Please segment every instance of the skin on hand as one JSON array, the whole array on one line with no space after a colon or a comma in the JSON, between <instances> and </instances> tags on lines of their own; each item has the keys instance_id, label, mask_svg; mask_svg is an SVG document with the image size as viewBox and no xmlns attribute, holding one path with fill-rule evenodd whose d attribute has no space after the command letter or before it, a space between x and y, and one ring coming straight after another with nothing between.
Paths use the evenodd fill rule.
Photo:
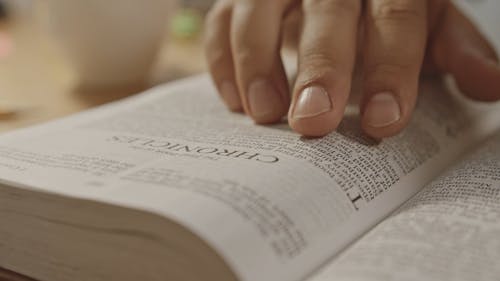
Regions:
<instances>
[{"instance_id":1,"label":"skin on hand","mask_svg":"<svg viewBox=\"0 0 500 281\"><path fill-rule=\"evenodd\" d=\"M500 64L493 48L480 32L451 1L447 0L270 0L219 0L208 15L205 47L207 60L212 77L225 103L233 111L243 111L257 122L262 124L280 121L287 112L290 125L297 132L306 136L323 136L335 130L342 119L350 91L354 67L357 61L361 62L363 77L363 97L360 105L362 128L369 135L376 138L393 136L402 130L409 121L416 102L419 78L424 62L443 74L448 73L454 77L460 89L471 98L484 101L495 101L500 99ZM280 55L284 34L292 34L299 56L297 77L291 96Z\"/></svg>"}]
</instances>

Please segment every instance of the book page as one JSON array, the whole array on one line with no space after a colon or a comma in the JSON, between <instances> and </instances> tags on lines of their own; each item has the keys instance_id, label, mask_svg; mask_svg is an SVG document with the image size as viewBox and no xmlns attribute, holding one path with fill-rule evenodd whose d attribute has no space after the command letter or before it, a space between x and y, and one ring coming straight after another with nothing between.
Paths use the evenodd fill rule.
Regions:
<instances>
[{"instance_id":1,"label":"book page","mask_svg":"<svg viewBox=\"0 0 500 281\"><path fill-rule=\"evenodd\" d=\"M485 144L479 145L480 149L431 184L408 202L397 212L379 225L310 281L337 280L368 280L372 281L409 280L485 280L500 280L500 134Z\"/></svg>"},{"instance_id":2,"label":"book page","mask_svg":"<svg viewBox=\"0 0 500 281\"><path fill-rule=\"evenodd\" d=\"M0 137L0 181L11 185L129 207L162 215L178 222L203 238L225 259L242 281L262 280L285 281L301 280L408 199L471 146L498 128L497 119L487 118L487 108L479 105L477 109L467 107L447 93L437 81L423 82L418 107L409 126L399 135L379 142L362 135L355 107L349 107L344 120L337 132L320 139L305 139L290 130L286 123L270 126L257 126L248 118L240 114L229 113L219 99L207 75L157 88L139 96L44 125Z\"/></svg>"}]
</instances>

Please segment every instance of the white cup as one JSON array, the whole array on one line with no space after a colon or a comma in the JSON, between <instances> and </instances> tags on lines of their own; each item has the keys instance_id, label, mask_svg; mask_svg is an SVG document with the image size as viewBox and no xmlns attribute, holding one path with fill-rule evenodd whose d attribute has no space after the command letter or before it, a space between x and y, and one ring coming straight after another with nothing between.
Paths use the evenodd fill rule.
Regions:
<instances>
[{"instance_id":1,"label":"white cup","mask_svg":"<svg viewBox=\"0 0 500 281\"><path fill-rule=\"evenodd\" d=\"M99 87L122 86L141 84L147 80L157 55L164 43L169 18L175 8L176 0L48 0L48 18L51 28L67 56L70 63L75 69L81 86Z\"/></svg>"}]
</instances>

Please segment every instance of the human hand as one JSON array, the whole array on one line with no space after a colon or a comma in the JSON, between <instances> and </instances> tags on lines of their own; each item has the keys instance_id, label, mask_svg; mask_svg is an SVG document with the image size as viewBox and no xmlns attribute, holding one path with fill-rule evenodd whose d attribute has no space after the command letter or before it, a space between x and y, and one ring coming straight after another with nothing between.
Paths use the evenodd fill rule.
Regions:
<instances>
[{"instance_id":1,"label":"human hand","mask_svg":"<svg viewBox=\"0 0 500 281\"><path fill-rule=\"evenodd\" d=\"M357 61L362 65L363 81L363 96L360 106L362 127L367 134L376 138L390 137L401 131L409 121L416 102L419 76L424 64L444 74L449 73L454 77L460 89L471 98L484 101L500 100L500 65L494 50L482 34L450 0L223 0L218 0L207 18L206 54L211 74L220 93L229 108L234 111L244 111L258 123L270 123L279 121L288 112L289 125L298 133L308 136L322 136L334 130L341 121L350 92L354 67ZM297 78L290 98L287 80L280 56L284 33L298 33L297 46L299 57ZM300 24L284 25L292 15L298 16Z\"/></svg>"}]
</instances>

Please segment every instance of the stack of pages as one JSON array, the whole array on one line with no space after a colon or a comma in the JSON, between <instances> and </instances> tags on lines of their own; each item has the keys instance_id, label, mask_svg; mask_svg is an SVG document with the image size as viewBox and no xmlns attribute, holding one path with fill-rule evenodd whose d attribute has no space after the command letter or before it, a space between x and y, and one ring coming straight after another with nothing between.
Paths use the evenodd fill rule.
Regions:
<instances>
[{"instance_id":1,"label":"stack of pages","mask_svg":"<svg viewBox=\"0 0 500 281\"><path fill-rule=\"evenodd\" d=\"M14 132L0 138L0 266L40 280L242 280L246 281L343 280L497 280L500 274L500 109L496 106L474 106L449 93L436 81L423 82L419 103L411 124L400 135L379 142L362 135L357 114L347 115L337 132L320 139L302 139L284 124L267 127L256 126L246 116L229 113L218 99L207 76L200 76L157 88L132 98L47 124Z\"/></svg>"}]
</instances>

